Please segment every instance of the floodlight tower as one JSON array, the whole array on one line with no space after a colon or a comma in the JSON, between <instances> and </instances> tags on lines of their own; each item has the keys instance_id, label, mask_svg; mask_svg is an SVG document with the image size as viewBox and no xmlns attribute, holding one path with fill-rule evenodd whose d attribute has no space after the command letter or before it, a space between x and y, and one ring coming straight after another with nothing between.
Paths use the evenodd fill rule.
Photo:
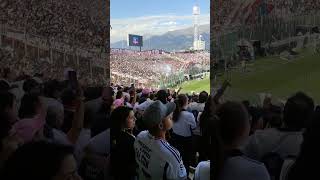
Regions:
<instances>
[{"instance_id":1,"label":"floodlight tower","mask_svg":"<svg viewBox=\"0 0 320 180\"><path fill-rule=\"evenodd\" d=\"M198 45L199 39L199 22L200 8L196 2L196 5L193 6L193 10L194 24L194 36L193 47L195 50L199 49Z\"/></svg>"}]
</instances>

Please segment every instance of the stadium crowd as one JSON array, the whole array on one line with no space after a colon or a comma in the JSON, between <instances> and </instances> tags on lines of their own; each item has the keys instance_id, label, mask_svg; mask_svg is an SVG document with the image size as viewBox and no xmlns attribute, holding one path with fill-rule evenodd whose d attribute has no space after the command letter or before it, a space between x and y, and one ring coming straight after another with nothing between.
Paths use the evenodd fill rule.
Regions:
<instances>
[{"instance_id":1,"label":"stadium crowd","mask_svg":"<svg viewBox=\"0 0 320 180\"><path fill-rule=\"evenodd\" d=\"M52 1L48 0L42 1L16 1L4 0L0 2L1 9L6 9L6 11L0 11L0 21L1 25L6 25L10 27L14 27L16 29L20 29L27 34L45 37L47 41L55 40L68 45L86 48L90 48L105 47L105 33L109 30L109 26L107 26L103 19L98 16L93 16L88 7L84 7L80 1L74 1L70 2L65 0Z\"/></svg>"},{"instance_id":2,"label":"stadium crowd","mask_svg":"<svg viewBox=\"0 0 320 180\"><path fill-rule=\"evenodd\" d=\"M80 63L78 69L72 57L66 58L66 66L61 66L62 60L51 62L44 58L39 62L33 57L18 58L13 49L0 47L0 179L17 180L23 179L38 180L96 180L113 179L117 180L154 179L188 179L192 173L195 180L222 179L266 180L273 179L289 180L318 179L317 166L319 148L317 142L319 138L320 107L315 105L312 98L301 92L294 94L282 105L275 105L270 97L265 97L262 104L254 107L249 101L237 102L223 100L223 94L230 84L226 81L220 89L210 95L206 91L199 94L182 94L178 91L165 89L155 90L147 88L124 87L116 84L107 85L103 80L102 73L96 73L93 78L86 79L83 75L88 74L88 63ZM88 10L80 8L76 1L67 3L63 0L53 1L15 1L1 0L0 7L8 11L0 11L1 24L12 26L20 25L28 33L58 39L65 44L76 44L83 47L104 46L102 42L104 31L109 29L99 20L90 18ZM208 55L157 54L139 53L126 52L112 55L111 68L121 75L138 74L137 78L150 78L157 79L161 73L156 67L168 64L173 72L189 63L206 64ZM232 1L225 1L225 7L232 7ZM226 9L224 13L229 13L231 9Z\"/></svg>"},{"instance_id":3,"label":"stadium crowd","mask_svg":"<svg viewBox=\"0 0 320 180\"><path fill-rule=\"evenodd\" d=\"M74 80L71 75L73 70L65 71L65 81L41 79L41 76L25 77L16 82L17 77L9 68L1 70L0 91L0 178L13 180L22 178L39 180L44 179L131 179L186 179L193 174L195 180L208 179L246 179L272 179L293 180L319 176L312 165L317 162L317 144L320 112L319 106L315 106L312 98L301 92L294 94L283 105L275 105L268 95L259 106L252 106L249 101L237 102L222 100L223 94L230 84L226 82L213 95L203 91L199 94L181 94L180 90L152 90L147 88L123 87L118 85L89 87Z\"/></svg>"},{"instance_id":4,"label":"stadium crowd","mask_svg":"<svg viewBox=\"0 0 320 180\"><path fill-rule=\"evenodd\" d=\"M274 3L275 8L282 13L282 15L286 14L299 15L303 15L317 13L320 7L320 2L315 0L296 1L292 0L284 0L282 1L275 1Z\"/></svg>"},{"instance_id":5,"label":"stadium crowd","mask_svg":"<svg viewBox=\"0 0 320 180\"><path fill-rule=\"evenodd\" d=\"M130 85L130 80L130 79L134 79L131 82L139 82L145 85L150 87L155 84L159 84L160 79L167 77L179 72L187 73L188 75L190 69L194 67L199 67L200 71L205 69L209 67L210 54L208 52L192 53L165 53L153 50L141 52L134 51L121 49L111 49L111 55L110 59L111 79L113 83L124 85Z\"/></svg>"},{"instance_id":6,"label":"stadium crowd","mask_svg":"<svg viewBox=\"0 0 320 180\"><path fill-rule=\"evenodd\" d=\"M256 0L250 0L242 1L228 0L226 1L219 1L215 2L216 7L218 7L214 13L217 18L216 24L223 25L229 27L221 27L224 28L231 28L235 26L239 26L245 22L249 24L255 22L258 17L265 16L271 13L273 14L273 17L277 17L281 19L294 16L298 16L314 14L318 13L320 6L320 2L316 0L306 0L302 1L290 0L266 1Z\"/></svg>"},{"instance_id":7,"label":"stadium crowd","mask_svg":"<svg viewBox=\"0 0 320 180\"><path fill-rule=\"evenodd\" d=\"M37 59L36 57L32 56L25 56L20 59L17 55L17 51L15 51L11 48L7 47L8 48L0 48L0 61L1 69L7 68L11 69L12 73L20 77L31 76L36 74L40 74L45 80L53 79L62 80L64 79L63 75L65 68L70 68L78 70L78 74L79 80L88 85L96 85L106 83L106 81L103 70L98 73L92 72L92 77L90 68L92 68L88 59L83 58L79 58L79 63L78 66L75 57L69 56L66 57L66 62L63 61L63 56L59 57L60 58L54 59L57 61L50 61L49 57Z\"/></svg>"}]
</instances>

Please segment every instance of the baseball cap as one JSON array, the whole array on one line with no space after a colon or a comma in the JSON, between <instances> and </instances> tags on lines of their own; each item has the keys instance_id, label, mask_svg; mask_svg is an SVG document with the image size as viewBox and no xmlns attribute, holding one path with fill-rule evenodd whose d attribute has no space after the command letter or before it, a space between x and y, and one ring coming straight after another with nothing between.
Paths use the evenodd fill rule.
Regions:
<instances>
[{"instance_id":1,"label":"baseball cap","mask_svg":"<svg viewBox=\"0 0 320 180\"><path fill-rule=\"evenodd\" d=\"M147 100L141 104L137 105L136 108L138 110L145 111L153 102L154 101L149 101Z\"/></svg>"},{"instance_id":2,"label":"baseball cap","mask_svg":"<svg viewBox=\"0 0 320 180\"><path fill-rule=\"evenodd\" d=\"M142 120L145 125L149 128L153 127L157 125L166 117L174 111L176 107L175 103L172 102L165 104L158 100L153 103L145 110Z\"/></svg>"}]
</instances>

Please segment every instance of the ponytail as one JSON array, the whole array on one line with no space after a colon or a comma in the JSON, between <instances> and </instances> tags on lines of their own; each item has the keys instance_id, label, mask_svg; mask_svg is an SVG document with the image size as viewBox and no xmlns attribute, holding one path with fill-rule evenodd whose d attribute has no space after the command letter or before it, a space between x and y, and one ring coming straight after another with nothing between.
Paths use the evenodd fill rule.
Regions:
<instances>
[{"instance_id":1,"label":"ponytail","mask_svg":"<svg viewBox=\"0 0 320 180\"><path fill-rule=\"evenodd\" d=\"M175 101L174 101L176 105L176 108L173 114L173 122L177 122L178 121L182 110L183 110L183 106L188 102L188 99L186 95L182 94L181 93Z\"/></svg>"},{"instance_id":2,"label":"ponytail","mask_svg":"<svg viewBox=\"0 0 320 180\"><path fill-rule=\"evenodd\" d=\"M208 123L208 127L211 131L208 131L209 136L210 150L209 156L210 158L210 179L219 179L223 170L225 162L228 157L225 147L225 145L232 145L233 143L245 129L249 129L249 119L248 113L245 107L241 103L233 102L226 102L219 107L215 113L215 115L211 116Z\"/></svg>"}]
</instances>

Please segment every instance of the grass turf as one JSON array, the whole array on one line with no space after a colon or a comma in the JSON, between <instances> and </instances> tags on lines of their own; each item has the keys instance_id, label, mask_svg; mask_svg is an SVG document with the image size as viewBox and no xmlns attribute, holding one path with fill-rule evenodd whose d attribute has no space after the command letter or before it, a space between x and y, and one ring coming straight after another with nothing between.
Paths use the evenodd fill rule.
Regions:
<instances>
[{"instance_id":1,"label":"grass turf","mask_svg":"<svg viewBox=\"0 0 320 180\"><path fill-rule=\"evenodd\" d=\"M314 98L318 104L320 101L320 54L315 54L310 50L305 50L294 59L290 60L282 60L279 56L275 57L260 58L247 66L248 72L242 72L239 68L234 69L227 75L226 73L217 78L217 83L213 83L215 87L228 77L231 81L232 87L227 90L225 97L229 99L241 100L248 99L252 101L258 101L258 93L270 93L274 97L278 99L285 99L289 96L298 91L303 91ZM183 89L182 93L189 93L192 91L199 92L203 90L209 91L210 87L210 81L208 77L202 80L195 80L187 82L181 85Z\"/></svg>"}]
</instances>

